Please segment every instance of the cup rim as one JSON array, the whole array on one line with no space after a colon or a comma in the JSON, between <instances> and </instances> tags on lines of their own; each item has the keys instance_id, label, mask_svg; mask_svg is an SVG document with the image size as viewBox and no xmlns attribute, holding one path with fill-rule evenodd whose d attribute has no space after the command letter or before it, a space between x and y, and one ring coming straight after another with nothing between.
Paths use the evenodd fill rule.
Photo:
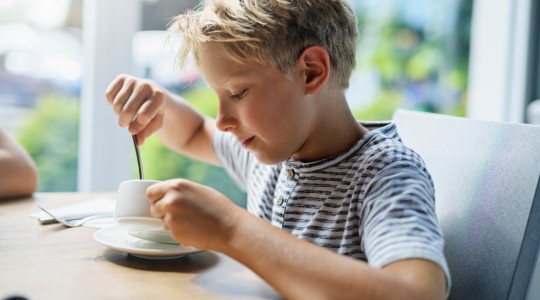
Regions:
<instances>
[{"instance_id":1,"label":"cup rim","mask_svg":"<svg viewBox=\"0 0 540 300\"><path fill-rule=\"evenodd\" d=\"M153 182L158 183L156 182L161 182L160 180L148 179L128 179L130 180L125 180L120 182L120 183L129 182Z\"/></svg>"}]
</instances>

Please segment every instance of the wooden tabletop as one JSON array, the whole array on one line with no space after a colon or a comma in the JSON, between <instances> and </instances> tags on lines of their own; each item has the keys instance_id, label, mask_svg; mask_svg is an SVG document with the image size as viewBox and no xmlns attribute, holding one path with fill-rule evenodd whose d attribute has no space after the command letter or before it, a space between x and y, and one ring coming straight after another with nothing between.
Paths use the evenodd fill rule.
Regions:
<instances>
[{"instance_id":1,"label":"wooden tabletop","mask_svg":"<svg viewBox=\"0 0 540 300\"><path fill-rule=\"evenodd\" d=\"M222 254L208 251L187 255L181 258L165 260L152 260L140 258L106 247L93 239L93 234L97 229L87 227L67 228L60 224L42 225L29 215L40 210L33 204L36 199L51 208L106 195L114 197L114 194L83 193L38 193L31 197L16 199L0 200L0 300L15 296L30 299L280 299L279 295L267 284L255 274L242 265Z\"/></svg>"}]
</instances>

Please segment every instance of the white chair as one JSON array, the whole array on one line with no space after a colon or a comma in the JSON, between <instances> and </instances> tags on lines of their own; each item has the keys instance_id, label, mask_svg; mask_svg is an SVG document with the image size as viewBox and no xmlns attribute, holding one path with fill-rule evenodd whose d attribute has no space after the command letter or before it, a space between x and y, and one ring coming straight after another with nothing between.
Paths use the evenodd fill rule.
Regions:
<instances>
[{"instance_id":1,"label":"white chair","mask_svg":"<svg viewBox=\"0 0 540 300\"><path fill-rule=\"evenodd\" d=\"M540 126L477 120L427 113L397 110L393 117L400 135L405 144L419 153L423 158L433 178L436 191L436 210L445 238L445 254L448 261L452 280L450 299L540 299L540 271L538 266L534 280L533 276L539 252L540 236Z\"/></svg>"}]
</instances>

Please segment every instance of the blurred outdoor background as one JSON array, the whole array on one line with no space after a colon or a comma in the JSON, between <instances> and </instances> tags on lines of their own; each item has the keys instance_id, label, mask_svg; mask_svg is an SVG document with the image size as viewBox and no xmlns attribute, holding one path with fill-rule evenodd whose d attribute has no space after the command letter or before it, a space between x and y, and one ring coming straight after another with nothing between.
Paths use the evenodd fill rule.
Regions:
<instances>
[{"instance_id":1,"label":"blurred outdoor background","mask_svg":"<svg viewBox=\"0 0 540 300\"><path fill-rule=\"evenodd\" d=\"M7 127L28 150L38 166L40 176L39 191L77 191L77 182L81 83L84 67L81 38L83 0L0 0L0 126ZM347 96L358 120L388 120L397 107L463 116L466 109L471 23L473 0L394 0L390 1L368 0L350 0L358 16L360 34L357 51L357 68L352 77ZM216 98L194 69L180 70L175 66L173 49L164 56L164 33L170 18L195 5L197 1L154 0L142 2L141 30L133 36L133 74L154 79L170 90L182 95L202 111L212 116L217 112ZM244 194L236 188L221 169L192 161L161 146L156 139L151 138L141 149L147 179L162 179L183 177L212 186L225 193L240 205L244 205ZM136 178L136 168L133 164L133 177Z\"/></svg>"}]
</instances>

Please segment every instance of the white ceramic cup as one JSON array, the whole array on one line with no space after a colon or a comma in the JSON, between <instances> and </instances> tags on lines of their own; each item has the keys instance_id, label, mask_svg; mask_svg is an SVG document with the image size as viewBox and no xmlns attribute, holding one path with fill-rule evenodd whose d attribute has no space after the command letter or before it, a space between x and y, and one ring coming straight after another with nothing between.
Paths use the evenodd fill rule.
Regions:
<instances>
[{"instance_id":1,"label":"white ceramic cup","mask_svg":"<svg viewBox=\"0 0 540 300\"><path fill-rule=\"evenodd\" d=\"M150 211L151 205L145 194L148 187L160 181L153 180L128 180L120 183L118 190L115 212L115 219L120 228L124 229L128 234L141 239L162 243L177 243L172 237L169 231L164 228L161 219L153 217Z\"/></svg>"}]
</instances>

